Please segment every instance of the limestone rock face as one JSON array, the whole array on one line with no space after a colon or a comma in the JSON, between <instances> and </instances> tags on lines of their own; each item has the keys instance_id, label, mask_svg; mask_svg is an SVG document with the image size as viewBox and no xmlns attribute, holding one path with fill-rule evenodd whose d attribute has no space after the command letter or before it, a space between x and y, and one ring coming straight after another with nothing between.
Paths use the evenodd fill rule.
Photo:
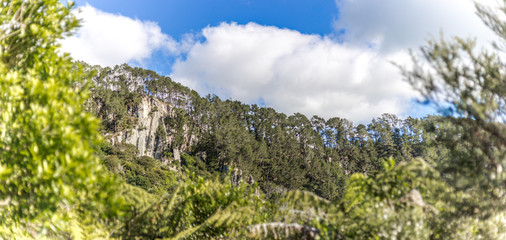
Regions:
<instances>
[{"instance_id":1,"label":"limestone rock face","mask_svg":"<svg viewBox=\"0 0 506 240\"><path fill-rule=\"evenodd\" d=\"M93 79L94 85L98 87L112 91L123 91L136 92L142 98L140 103L134 107L130 107L127 111L130 116L137 119L137 124L129 129L108 133L104 136L114 145L121 143L131 144L136 146L140 156L148 156L157 159L161 159L164 151L168 150L172 152L174 160L180 160L180 155L193 145L198 141L197 137L193 134L189 126L184 123L183 126L174 127L174 122L178 121L177 115L183 113L188 113L192 108L192 103L190 95L182 90L178 88L165 92L148 93L147 82L151 81L147 75L143 75L126 65L120 65L113 68L104 68L97 66L88 66L88 71L97 70L97 75ZM100 106L94 106L91 100L86 106L88 111L92 111L94 107L100 108ZM114 116L105 114L101 118L110 119ZM176 135L178 138L177 144L173 144L176 142ZM166 124L167 120L173 124ZM178 84L173 84L172 87L176 86Z\"/></svg>"},{"instance_id":2,"label":"limestone rock face","mask_svg":"<svg viewBox=\"0 0 506 240\"><path fill-rule=\"evenodd\" d=\"M141 156L149 156L155 158L160 158L164 148L168 141L165 126L163 125L163 129L165 138L163 140L159 135L157 138L157 131L159 127L163 122L164 117L170 116L171 110L171 106L155 98L145 97L141 101L135 114L138 119L138 125L132 129L127 130L115 133L111 137L111 144L124 143L132 144L136 146Z\"/></svg>"}]
</instances>

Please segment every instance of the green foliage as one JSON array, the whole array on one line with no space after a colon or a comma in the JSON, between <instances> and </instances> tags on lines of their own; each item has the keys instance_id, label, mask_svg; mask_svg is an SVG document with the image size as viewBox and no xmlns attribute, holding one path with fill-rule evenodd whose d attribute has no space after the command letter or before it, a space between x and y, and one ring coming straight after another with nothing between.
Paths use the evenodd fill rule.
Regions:
<instances>
[{"instance_id":1,"label":"green foliage","mask_svg":"<svg viewBox=\"0 0 506 240\"><path fill-rule=\"evenodd\" d=\"M394 167L395 162L391 159L385 162L385 171L372 178L358 173L353 175L349 180L347 190L343 200L343 218L340 222L340 231L346 239L383 238L408 239L428 239L433 237L433 232L431 224L438 216L439 209L445 210L446 204L442 201L449 190L435 169L422 160L416 159L409 162L404 162Z\"/></svg>"},{"instance_id":2,"label":"green foliage","mask_svg":"<svg viewBox=\"0 0 506 240\"><path fill-rule=\"evenodd\" d=\"M39 238L69 234L75 237L70 222L79 221L84 225L90 224L95 217L115 213L119 206L116 199L114 181L102 168L98 158L93 153L92 144L98 143L98 120L82 110L84 102L88 97L88 83L89 75L84 73L79 66L73 64L67 54L59 53L57 41L68 35L79 23L70 13L71 5L65 7L57 0L24 1L18 0L0 1L0 80L0 202L0 238L16 238L17 234Z\"/></svg>"},{"instance_id":3,"label":"green foliage","mask_svg":"<svg viewBox=\"0 0 506 240\"><path fill-rule=\"evenodd\" d=\"M166 138L166 134L167 135L164 127L163 124L160 124L157 129L155 133L155 140L157 143L164 142Z\"/></svg>"},{"instance_id":4,"label":"green foliage","mask_svg":"<svg viewBox=\"0 0 506 240\"><path fill-rule=\"evenodd\" d=\"M425 63L415 60L414 69L403 70L406 77L426 99L442 108L445 117L430 116L426 118L400 120L395 115L385 114L368 124L354 125L345 119L333 118L326 120L317 116L310 119L301 114L287 116L269 109L211 96L202 98L195 92L151 71L122 65L112 68L84 67L97 70L91 98L87 103L90 73L84 73L79 63L72 63L67 55L58 53L58 41L79 24L69 9L55 0L13 1L0 1L0 159L0 238L75 239L116 238L209 239L267 238L282 239L502 239L506 231L504 187L505 175L505 74L502 53L473 50L474 42L457 38L453 41L432 41L421 50ZM137 127L137 108L143 98L160 98L175 107L155 132L155 141L183 151L181 164L190 176L177 172L153 158L141 156L135 146L127 144L109 145L98 138L98 121L83 111L83 105L102 119L103 130L109 134ZM504 42L504 7L497 12L478 6L478 13ZM218 176L223 173L232 173L233 179L207 179L193 175ZM111 173L125 180L121 185L101 167L99 158ZM110 218L120 210L125 210L120 218ZM165 149L162 156L171 157L170 149ZM496 43L496 51L505 51ZM268 202L261 193L261 189L267 194ZM258 182L258 187L244 182Z\"/></svg>"},{"instance_id":5,"label":"green foliage","mask_svg":"<svg viewBox=\"0 0 506 240\"><path fill-rule=\"evenodd\" d=\"M402 120L391 114L385 114L366 125L361 124L357 126L345 119L333 118L326 120L317 116L309 119L301 114L289 116L277 112L270 108L260 108L255 105L246 105L236 101L227 100L223 101L214 95L202 99L198 94L176 84L167 77L160 76L151 71L122 65L111 68L95 68L100 72L100 76L94 79L96 84L92 90L95 104L91 108L103 121L103 125L105 132L124 131L135 128L139 108L127 98L132 94L145 99L155 97L170 105L170 112L163 119L163 123L155 131L155 149L162 149L159 157L167 159L172 151L184 152L195 157L195 164L183 164L190 170L205 175L224 173L241 169L240 178L255 180L271 200L279 197L282 192L293 189L308 190L328 199L338 199L344 193L345 181L352 174L357 172L375 174L381 171L381 159L391 157L398 161L407 160L427 154L435 161L440 161L446 158L445 148L438 145L436 139L441 134L440 117L432 116L425 119L410 119ZM108 100L115 98L121 113L116 114L114 104ZM184 99L185 104L180 105L180 98ZM435 128L425 128L433 123Z\"/></svg>"},{"instance_id":6,"label":"green foliage","mask_svg":"<svg viewBox=\"0 0 506 240\"><path fill-rule=\"evenodd\" d=\"M126 182L139 187L151 193L161 194L171 190L175 187L177 180L181 174L170 169L156 160L148 156L138 156L138 150L134 145L128 144L118 144L114 146L106 145L104 144L102 148L107 152L103 152L102 161L108 168L112 172L123 178Z\"/></svg>"},{"instance_id":7,"label":"green foliage","mask_svg":"<svg viewBox=\"0 0 506 240\"><path fill-rule=\"evenodd\" d=\"M357 173L349 179L344 197L338 201L332 202L321 198L309 192L297 191L291 191L282 198L269 223L263 223L250 227L250 237L260 239L264 238L283 239L384 239L388 238L401 239L425 239L434 238L439 229L437 223L440 213L448 208L444 200L451 197L450 190L433 167L420 159L404 162L396 166L392 158L384 161L385 171L372 177Z\"/></svg>"},{"instance_id":8,"label":"green foliage","mask_svg":"<svg viewBox=\"0 0 506 240\"><path fill-rule=\"evenodd\" d=\"M173 135L174 139L172 142L172 148L176 148L177 149L181 148L181 146L185 144L185 138L186 134L189 134L185 131L185 127L188 127L189 121L188 116L184 110L182 109L178 108L174 109L174 116L170 117L170 116L165 117L164 122L172 132L172 137Z\"/></svg>"},{"instance_id":9,"label":"green foliage","mask_svg":"<svg viewBox=\"0 0 506 240\"><path fill-rule=\"evenodd\" d=\"M181 155L182 159L182 164L186 166L191 166L195 165L196 162L194 158L189 155L185 153L184 153Z\"/></svg>"},{"instance_id":10,"label":"green foliage","mask_svg":"<svg viewBox=\"0 0 506 240\"><path fill-rule=\"evenodd\" d=\"M336 209L333 203L310 192L294 190L286 193L280 201L274 206L278 206L270 216L269 222L255 225L249 227L249 237L253 239L317 239L334 239L338 236L332 236L333 233L328 231L330 216L336 213Z\"/></svg>"},{"instance_id":11,"label":"green foliage","mask_svg":"<svg viewBox=\"0 0 506 240\"><path fill-rule=\"evenodd\" d=\"M191 156L184 152L181 156L181 166L183 166L183 169L193 174L197 174L197 175L205 177L209 177L210 176L209 172L206 171L206 167L205 164L199 157L195 156Z\"/></svg>"},{"instance_id":12,"label":"green foliage","mask_svg":"<svg viewBox=\"0 0 506 240\"><path fill-rule=\"evenodd\" d=\"M136 157L136 162L137 164L142 166L146 169L152 169L158 166L157 165L156 161L152 158L147 156Z\"/></svg>"},{"instance_id":13,"label":"green foliage","mask_svg":"<svg viewBox=\"0 0 506 240\"><path fill-rule=\"evenodd\" d=\"M506 81L505 62L503 57L504 49L498 48L494 51L483 50L479 51L475 50L476 41L456 37L450 41L446 41L442 36L441 40L430 40L427 46L421 48L423 62L413 55L414 67L408 70L403 69L406 78L423 96L427 102L433 103L441 109L454 128L440 138L450 151L449 161L439 166L454 186L464 189L477 187L484 189L503 187L506 179L506 174L503 170L506 165L506 109ZM504 19L506 12L504 5L500 9L492 10L477 4L479 14L490 28L495 31L500 41L494 45L504 45L506 40L506 23ZM497 197L505 197L503 192Z\"/></svg>"},{"instance_id":14,"label":"green foliage","mask_svg":"<svg viewBox=\"0 0 506 240\"><path fill-rule=\"evenodd\" d=\"M414 68L408 70L402 69L406 79L421 92L426 101L436 104L446 116L444 123L448 125L436 139L447 148L448 158L437 165L446 182L457 190L456 192L461 198L451 203L461 211L451 211L443 218L447 228L458 229L458 233L450 237L469 238L483 237L491 239L504 238L506 224L503 219L506 214L503 207L506 203L504 199L506 174L503 169L506 165L506 99L506 78L504 52L506 22L504 21L506 14L506 8L503 4L499 9L491 9L477 4L478 14L491 29L496 32L499 41L493 44L494 51L486 50L475 50L475 40L467 40L456 37L450 41L443 39L429 41L428 45L421 49L423 60L419 60L413 53Z\"/></svg>"},{"instance_id":15,"label":"green foliage","mask_svg":"<svg viewBox=\"0 0 506 240\"><path fill-rule=\"evenodd\" d=\"M491 50L475 50L476 41L463 39L457 37L449 41L443 39L429 41L428 45L421 49L421 60L413 54L414 68L408 70L404 69L405 78L422 93L426 101L434 103L446 116L445 120L448 127L438 137L438 141L448 149L448 159L440 162L437 167L441 172L446 182L456 189L458 194L464 195L461 200L453 202L461 211L456 211L444 217L449 226L463 232L458 238L473 238L477 236L493 239L504 238L506 224L503 219L506 214L504 210L506 191L505 187L506 175L504 169L506 161L506 78L504 52L506 21L506 8L504 4L498 9L491 9L477 4L478 14L491 29L496 32L499 42L494 43ZM470 232L459 229L474 229ZM495 221L496 226L490 223Z\"/></svg>"},{"instance_id":16,"label":"green foliage","mask_svg":"<svg viewBox=\"0 0 506 240\"><path fill-rule=\"evenodd\" d=\"M140 211L134 212L125 220L125 224L117 233L118 237L125 238L137 237L141 238L186 239L197 239L224 238L236 236L237 230L249 224L257 223L262 220L262 216L257 212L262 211L262 202L260 197L256 195L256 187L243 184L234 187L229 180L222 181L216 180L214 181L193 177L188 179L173 192L162 195L152 204Z\"/></svg>"},{"instance_id":17,"label":"green foliage","mask_svg":"<svg viewBox=\"0 0 506 240\"><path fill-rule=\"evenodd\" d=\"M113 156L107 156L102 159L102 163L106 166L108 170L114 173L117 172L120 165L120 161L117 156L111 155Z\"/></svg>"},{"instance_id":18,"label":"green foliage","mask_svg":"<svg viewBox=\"0 0 506 240\"><path fill-rule=\"evenodd\" d=\"M467 208L471 202L476 207L481 205L477 201L479 197L457 191L446 183L435 168L421 159L416 159L396 165L391 158L384 162L385 170L375 176L366 176L357 172L350 178L343 199L333 202L323 199L309 192L299 191L291 191L287 193L271 212L266 222L249 226L248 231L244 236L255 239L390 239L501 239L506 229L501 220L505 215L499 214L489 218L476 218L469 215L477 208Z\"/></svg>"},{"instance_id":19,"label":"green foliage","mask_svg":"<svg viewBox=\"0 0 506 240\"><path fill-rule=\"evenodd\" d=\"M130 129L137 125L137 118L133 116L133 112L137 110L137 108L141 101L143 94L142 89L134 85L126 78L122 75L115 77L108 76L114 73L116 74L124 69L129 67L126 65L117 66L113 69L107 68L93 68L85 63L79 62L89 71L94 73L98 72L98 75L93 78L94 85L91 88L92 92L92 96L87 103L89 107L88 110L92 112L102 120L103 132L115 132ZM130 88L134 88L133 92Z\"/></svg>"}]
</instances>

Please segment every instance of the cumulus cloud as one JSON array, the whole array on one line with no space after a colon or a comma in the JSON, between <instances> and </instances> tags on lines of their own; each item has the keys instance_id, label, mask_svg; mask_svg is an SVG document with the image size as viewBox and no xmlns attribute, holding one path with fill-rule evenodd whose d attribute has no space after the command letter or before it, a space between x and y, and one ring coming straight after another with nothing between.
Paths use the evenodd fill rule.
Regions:
<instances>
[{"instance_id":1,"label":"cumulus cloud","mask_svg":"<svg viewBox=\"0 0 506 240\"><path fill-rule=\"evenodd\" d=\"M154 51L164 49L173 52L179 52L180 45L169 36L161 32L160 28L156 23L147 21L142 21L115 14L108 13L100 11L89 5L86 5L79 8L75 13L78 18L83 20L82 26L75 35L62 41L62 48L64 52L69 52L74 59L82 60L91 64L96 64L105 66L109 66L133 61L140 62L149 58Z\"/></svg>"},{"instance_id":2,"label":"cumulus cloud","mask_svg":"<svg viewBox=\"0 0 506 240\"><path fill-rule=\"evenodd\" d=\"M218 26L205 28L202 32L204 41L196 44L189 50L186 59L177 61L173 67L173 79L180 81L202 93L215 93L219 96L224 96L250 103L263 102L267 105L288 114L299 112L308 116L317 115L324 117L345 117L354 121L366 121L385 112L400 114L404 112L410 101L415 95L409 86L401 80L398 69L386 60L401 60L407 57L403 54L380 55L372 49L360 48L339 43L327 37L302 34L297 31L259 25L254 23L243 25L232 23L223 23Z\"/></svg>"},{"instance_id":3,"label":"cumulus cloud","mask_svg":"<svg viewBox=\"0 0 506 240\"><path fill-rule=\"evenodd\" d=\"M482 22L475 12L474 2L470 0L383 0L335 0L339 10L339 17L334 24L337 31L345 30L343 37L345 41L355 44L370 45L384 52L396 51L400 49L415 48L423 44L431 37L439 38L441 30L445 37L457 36L464 37L479 37L480 44L485 45L496 37ZM498 6L498 0L480 0L479 3L489 7Z\"/></svg>"},{"instance_id":4,"label":"cumulus cloud","mask_svg":"<svg viewBox=\"0 0 506 240\"><path fill-rule=\"evenodd\" d=\"M100 11L88 5L81 8L78 17L84 19L83 26L76 35L65 40L62 45L73 57L93 64L112 65L128 62L140 62L150 58L154 51L164 50L178 58L172 66L171 78L196 90L202 94L213 93L223 98L232 98L248 103L263 103L287 114L299 112L308 116L317 115L328 118L337 116L360 122L365 122L386 112L399 115L416 114L412 108L412 99L418 95L403 81L399 71L390 61L405 64L410 62L406 49L423 45L429 36L439 37L441 29L447 37L455 35L465 37L478 36L482 45L494 39L493 33L485 27L476 15L472 0L335 0L339 10L339 18L333 23L337 32L345 32L337 37L303 34L297 31L252 23L241 25L234 23L225 23L203 29L198 36L188 35L178 42L162 32L157 23L142 21ZM481 4L493 5L497 0L481 0Z\"/></svg>"},{"instance_id":5,"label":"cumulus cloud","mask_svg":"<svg viewBox=\"0 0 506 240\"><path fill-rule=\"evenodd\" d=\"M315 114L325 117L341 116L354 121L363 122L387 112L403 116L410 114L420 115L412 111L412 101L417 95L408 84L403 81L398 69L392 65L391 61L401 64L411 63L406 49L410 48L415 49L424 44L429 37L439 37L440 31L444 32L445 36L479 37L479 44L486 45L495 38L494 34L487 28L475 14L474 3L470 0L359 0L335 0L339 10L339 17L334 24L337 33L344 29L344 34L339 35L339 41L330 36L307 35L291 30L262 26L252 23L241 25L233 23L224 23L218 26L205 28L202 32L204 41L195 43L189 50L187 57L176 62L173 66L173 78L186 84L202 93L214 93L223 97L229 97L250 103L262 102L266 105L288 114L299 112L309 116ZM497 5L495 0L483 0L479 3L491 6Z\"/></svg>"}]
</instances>

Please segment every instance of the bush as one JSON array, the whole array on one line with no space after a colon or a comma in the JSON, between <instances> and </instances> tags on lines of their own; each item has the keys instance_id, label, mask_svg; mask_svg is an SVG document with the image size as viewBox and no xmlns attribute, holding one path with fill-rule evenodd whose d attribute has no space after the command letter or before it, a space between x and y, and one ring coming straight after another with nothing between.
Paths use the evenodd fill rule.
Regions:
<instances>
[{"instance_id":1,"label":"bush","mask_svg":"<svg viewBox=\"0 0 506 240\"><path fill-rule=\"evenodd\" d=\"M148 156L140 156L142 157L137 157L135 161L136 163L137 164L141 166L147 171L149 171L157 167L157 163L156 163L155 159L152 158Z\"/></svg>"},{"instance_id":2,"label":"bush","mask_svg":"<svg viewBox=\"0 0 506 240\"><path fill-rule=\"evenodd\" d=\"M120 166L120 160L115 156L107 156L103 158L102 163L106 166L108 170L114 173L118 171L118 167Z\"/></svg>"}]
</instances>

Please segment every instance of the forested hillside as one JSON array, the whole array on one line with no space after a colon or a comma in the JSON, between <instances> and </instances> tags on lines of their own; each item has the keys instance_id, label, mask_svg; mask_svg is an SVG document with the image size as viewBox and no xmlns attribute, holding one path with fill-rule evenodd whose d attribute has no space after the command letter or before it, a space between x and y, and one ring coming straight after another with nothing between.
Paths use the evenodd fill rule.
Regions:
<instances>
[{"instance_id":1,"label":"forested hillside","mask_svg":"<svg viewBox=\"0 0 506 240\"><path fill-rule=\"evenodd\" d=\"M446 157L446 150L437 139L449 128L446 120L439 116L431 116L421 119L410 118L403 120L391 114L384 114L366 125L362 124L355 125L348 120L336 117L326 120L317 116L310 118L298 113L290 116L277 112L271 108L245 104L231 100L222 100L216 96L200 97L196 92L152 71L121 65L114 68L86 67L91 71L96 70L98 75L94 78L89 110L102 120L102 131L111 144L128 147L135 153L127 155L141 157L177 169L188 169L204 176L220 174L232 174L236 181L256 182L269 197L282 194L289 190L304 190L312 192L326 199L335 200L342 196L347 178L354 173L373 175L381 171L383 160L391 157L399 162L423 156L432 161L439 162ZM114 154L107 150L108 158L104 161L116 172L119 163ZM156 186L158 181L151 178L150 184L143 183L146 190L150 190L147 186ZM127 176L128 181L134 184L140 176Z\"/></svg>"},{"instance_id":2,"label":"forested hillside","mask_svg":"<svg viewBox=\"0 0 506 240\"><path fill-rule=\"evenodd\" d=\"M151 71L124 65L106 68L73 61L68 54L59 52L59 41L80 25L71 12L72 4L64 5L59 0L1 0L0 11L0 239L506 239L506 109L506 77L503 46L506 41L506 8L490 9L477 5L479 16L501 39L488 50L474 50L475 40L456 39L430 40L419 54L413 53L413 65L409 68L399 67L406 80L422 94L424 101L437 105L442 115L402 119L390 114L379 116L369 123L356 125L345 119L312 117L296 114L288 116L269 108L211 96L203 97L169 78Z\"/></svg>"}]
</instances>

